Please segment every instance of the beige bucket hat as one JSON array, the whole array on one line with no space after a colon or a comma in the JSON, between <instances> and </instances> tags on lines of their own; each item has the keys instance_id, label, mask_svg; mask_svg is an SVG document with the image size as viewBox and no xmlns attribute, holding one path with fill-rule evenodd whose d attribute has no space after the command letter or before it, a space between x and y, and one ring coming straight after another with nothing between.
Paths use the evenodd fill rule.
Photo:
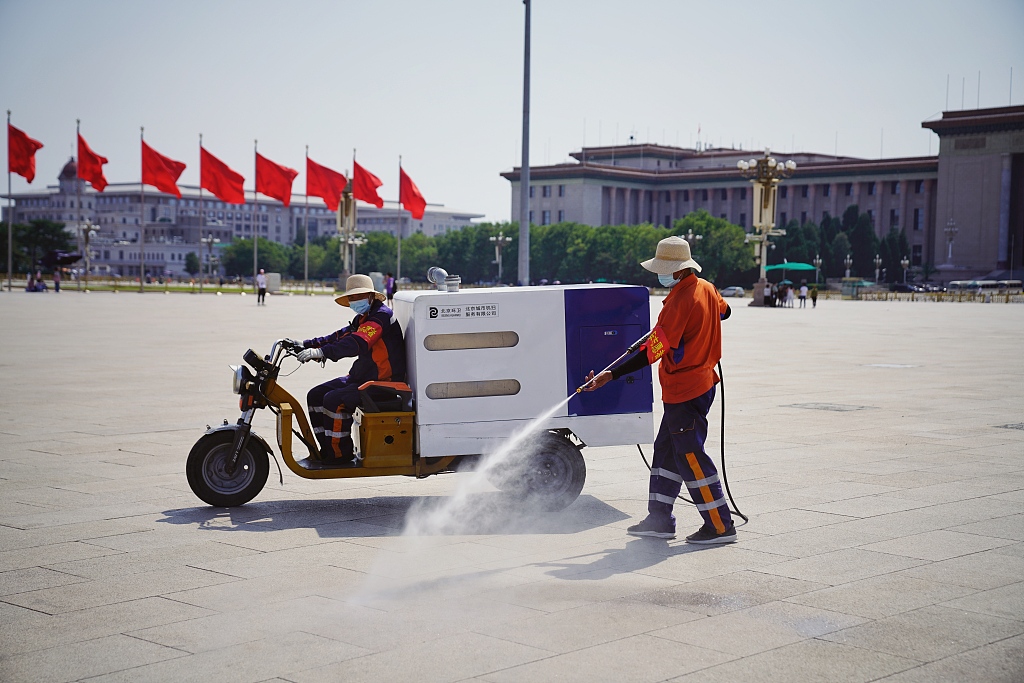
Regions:
<instances>
[{"instance_id":1,"label":"beige bucket hat","mask_svg":"<svg viewBox=\"0 0 1024 683\"><path fill-rule=\"evenodd\" d=\"M701 267L692 257L689 243L681 237L671 236L660 241L657 246L655 257L640 264L647 270L657 274L669 275L685 268L691 268L698 272L702 271Z\"/></svg>"},{"instance_id":2,"label":"beige bucket hat","mask_svg":"<svg viewBox=\"0 0 1024 683\"><path fill-rule=\"evenodd\" d=\"M375 291L371 278L367 275L358 274L347 277L346 286L346 291L341 295L335 298L336 303L343 306L349 306L349 296L368 293L374 294L376 299L382 302L386 300L385 294Z\"/></svg>"}]
</instances>

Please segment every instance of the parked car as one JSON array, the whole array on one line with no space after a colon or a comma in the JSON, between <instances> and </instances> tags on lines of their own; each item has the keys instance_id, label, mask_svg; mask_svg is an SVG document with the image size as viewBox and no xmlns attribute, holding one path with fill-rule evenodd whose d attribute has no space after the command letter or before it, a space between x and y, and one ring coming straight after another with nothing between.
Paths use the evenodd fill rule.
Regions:
<instances>
[{"instance_id":1,"label":"parked car","mask_svg":"<svg viewBox=\"0 0 1024 683\"><path fill-rule=\"evenodd\" d=\"M723 297L745 297L745 291L743 287L736 286L724 287L720 292Z\"/></svg>"}]
</instances>

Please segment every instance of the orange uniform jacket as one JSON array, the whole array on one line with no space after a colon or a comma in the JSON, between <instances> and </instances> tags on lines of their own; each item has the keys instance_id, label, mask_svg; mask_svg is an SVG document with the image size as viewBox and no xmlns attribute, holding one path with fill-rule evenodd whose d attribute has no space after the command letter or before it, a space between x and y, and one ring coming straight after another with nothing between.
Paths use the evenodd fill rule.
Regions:
<instances>
[{"instance_id":1,"label":"orange uniform jacket","mask_svg":"<svg viewBox=\"0 0 1024 683\"><path fill-rule=\"evenodd\" d=\"M705 393L720 380L714 369L721 357L721 319L727 314L728 306L715 287L710 283L693 275L685 278L673 288L663 302L663 308L654 331L646 344L648 361L652 363L660 358L659 378L661 383L664 402L672 404L689 401Z\"/></svg>"}]
</instances>

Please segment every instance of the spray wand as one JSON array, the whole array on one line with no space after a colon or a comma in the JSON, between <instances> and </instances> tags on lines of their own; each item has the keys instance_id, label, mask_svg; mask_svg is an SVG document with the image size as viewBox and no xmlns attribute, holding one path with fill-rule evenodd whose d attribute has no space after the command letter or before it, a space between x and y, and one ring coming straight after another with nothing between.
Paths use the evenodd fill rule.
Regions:
<instances>
[{"instance_id":1,"label":"spray wand","mask_svg":"<svg viewBox=\"0 0 1024 683\"><path fill-rule=\"evenodd\" d=\"M647 340L653 332L653 330L646 333L627 348L625 352L613 361L603 370L598 375L611 369L627 357L637 351ZM576 389L575 394L581 393L589 383L589 381Z\"/></svg>"}]
</instances>

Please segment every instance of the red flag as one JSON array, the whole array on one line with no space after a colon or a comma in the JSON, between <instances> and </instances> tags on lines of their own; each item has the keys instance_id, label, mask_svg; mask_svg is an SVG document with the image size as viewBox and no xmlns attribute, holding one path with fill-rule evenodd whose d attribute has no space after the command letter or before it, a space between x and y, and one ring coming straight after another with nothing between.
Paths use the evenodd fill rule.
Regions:
<instances>
[{"instance_id":1,"label":"red flag","mask_svg":"<svg viewBox=\"0 0 1024 683\"><path fill-rule=\"evenodd\" d=\"M422 219L427 202L419 189L400 166L400 183L399 202L403 207L411 212L413 218L417 220Z\"/></svg>"},{"instance_id":2,"label":"red flag","mask_svg":"<svg viewBox=\"0 0 1024 683\"><path fill-rule=\"evenodd\" d=\"M224 202L231 204L245 204L243 187L244 177L234 171L224 163L201 147L200 173L201 179L201 188L209 191Z\"/></svg>"},{"instance_id":3,"label":"red flag","mask_svg":"<svg viewBox=\"0 0 1024 683\"><path fill-rule=\"evenodd\" d=\"M383 208L384 202L377 194L377 189L383 185L382 181L374 175L366 170L353 160L353 186L352 193L354 198L371 204L379 208Z\"/></svg>"},{"instance_id":4,"label":"red flag","mask_svg":"<svg viewBox=\"0 0 1024 683\"><path fill-rule=\"evenodd\" d=\"M256 152L256 188L258 192L283 202L284 206L288 207L290 203L293 179L298 175L298 171L275 163Z\"/></svg>"},{"instance_id":5,"label":"red flag","mask_svg":"<svg viewBox=\"0 0 1024 683\"><path fill-rule=\"evenodd\" d=\"M181 174L186 167L184 163L171 159L160 154L142 140L142 182L155 187L164 192L174 195L181 199L181 193L176 183Z\"/></svg>"},{"instance_id":6,"label":"red flag","mask_svg":"<svg viewBox=\"0 0 1024 683\"><path fill-rule=\"evenodd\" d=\"M33 139L23 132L8 123L8 137L9 171L21 175L30 183L35 179L35 152L43 147L43 144Z\"/></svg>"},{"instance_id":7,"label":"red flag","mask_svg":"<svg viewBox=\"0 0 1024 683\"><path fill-rule=\"evenodd\" d=\"M307 195L323 198L330 211L337 211L342 193L347 185L348 181L344 175L324 166L318 164L307 157L307 164L306 191Z\"/></svg>"},{"instance_id":8,"label":"red flag","mask_svg":"<svg viewBox=\"0 0 1024 683\"><path fill-rule=\"evenodd\" d=\"M103 174L102 166L108 163L108 159L93 152L81 135L78 134L78 143L77 177L90 183L99 193L109 184Z\"/></svg>"}]
</instances>

